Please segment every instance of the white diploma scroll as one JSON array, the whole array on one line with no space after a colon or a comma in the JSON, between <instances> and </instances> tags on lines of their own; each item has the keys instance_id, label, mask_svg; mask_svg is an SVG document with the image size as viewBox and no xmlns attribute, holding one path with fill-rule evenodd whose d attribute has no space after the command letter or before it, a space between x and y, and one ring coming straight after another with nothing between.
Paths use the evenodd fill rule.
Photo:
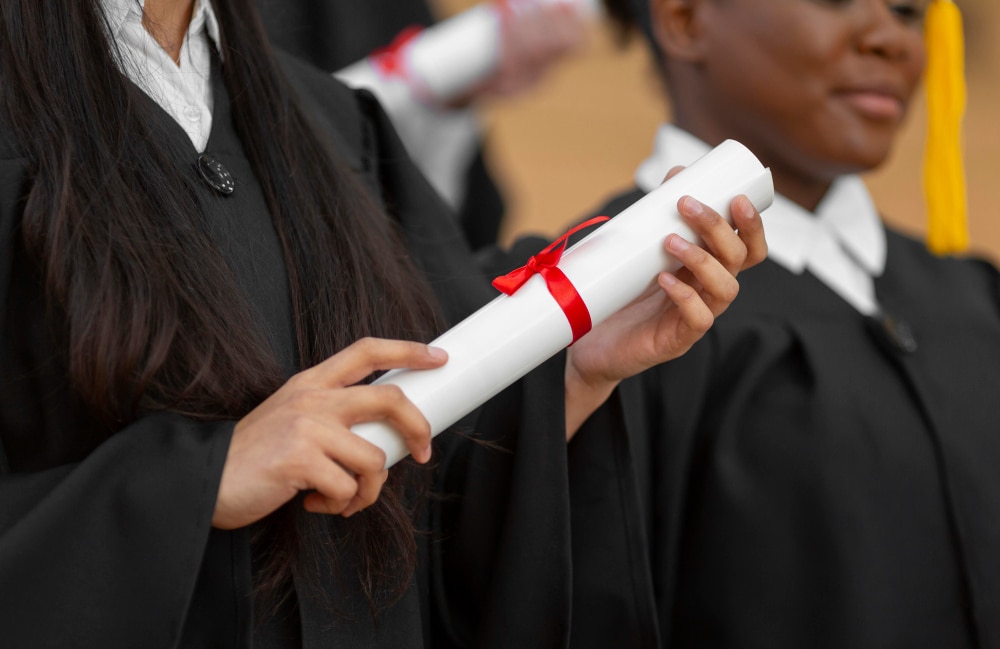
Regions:
<instances>
[{"instance_id":1,"label":"white diploma scroll","mask_svg":"<svg viewBox=\"0 0 1000 649\"><path fill-rule=\"evenodd\" d=\"M683 195L691 195L731 220L729 205L736 196L744 193L761 212L774 200L771 174L747 148L729 139L566 250L558 265L587 305L594 327L652 287L659 273L678 270L680 264L663 249L667 234L676 233L691 241L699 240L678 214L676 204ZM449 360L443 367L427 370L392 370L375 381L397 385L426 417L435 436L573 342L569 320L549 292L542 276L534 275L512 296L501 295L430 343L448 352ZM355 425L351 430L385 451L387 468L409 454L399 434L383 421Z\"/></svg>"},{"instance_id":2,"label":"white diploma scroll","mask_svg":"<svg viewBox=\"0 0 1000 649\"><path fill-rule=\"evenodd\" d=\"M496 69L500 59L501 27L500 10L493 2L485 2L423 30L404 46L405 73L398 78L387 80L370 58L355 63L334 74L349 86L376 89L389 96L402 91L418 93L416 99L444 104L463 95L489 76ZM575 7L582 16L592 18L601 10L599 0L534 0L542 4L564 4ZM393 85L401 87L395 90L385 88ZM513 3L510 10L517 11L517 4Z\"/></svg>"}]
</instances>

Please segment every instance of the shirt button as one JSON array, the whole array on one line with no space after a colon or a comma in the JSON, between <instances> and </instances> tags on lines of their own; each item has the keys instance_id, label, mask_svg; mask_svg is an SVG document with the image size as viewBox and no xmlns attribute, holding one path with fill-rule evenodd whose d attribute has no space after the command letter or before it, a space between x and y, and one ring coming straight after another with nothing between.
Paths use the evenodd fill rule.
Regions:
<instances>
[{"instance_id":1,"label":"shirt button","mask_svg":"<svg viewBox=\"0 0 1000 649\"><path fill-rule=\"evenodd\" d=\"M199 108L192 106L187 106L183 112L185 117L192 122L196 122L201 120L201 112Z\"/></svg>"},{"instance_id":2,"label":"shirt button","mask_svg":"<svg viewBox=\"0 0 1000 649\"><path fill-rule=\"evenodd\" d=\"M235 189L235 180L229 172L216 157L210 154L201 154L197 161L196 166L202 178L208 185L221 194L226 195L231 195Z\"/></svg>"}]
</instances>

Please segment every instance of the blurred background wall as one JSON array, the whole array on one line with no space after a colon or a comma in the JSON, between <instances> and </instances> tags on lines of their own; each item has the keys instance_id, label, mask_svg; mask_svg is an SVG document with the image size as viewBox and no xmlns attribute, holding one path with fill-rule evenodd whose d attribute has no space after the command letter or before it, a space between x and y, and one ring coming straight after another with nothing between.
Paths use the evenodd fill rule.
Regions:
<instances>
[{"instance_id":1,"label":"blurred background wall","mask_svg":"<svg viewBox=\"0 0 1000 649\"><path fill-rule=\"evenodd\" d=\"M569 221L599 208L606 198L632 185L632 174L638 163L648 155L656 127L668 114L668 109L660 99L652 67L638 38L625 49L618 46L609 28L597 26L584 52L561 66L527 97L495 103L484 111L488 134L489 160L508 202L508 216L502 235L505 242L523 232L557 235ZM966 28L969 107L965 122L966 170L969 194L970 229L974 251L1000 263L1000 177L1000 126L1000 3L995 0L959 0ZM866 179L888 222L922 237L925 217L921 179L921 166L925 112L922 96L913 106L905 130L888 164ZM475 4L475 0L435 0L439 15L446 16Z\"/></svg>"}]
</instances>

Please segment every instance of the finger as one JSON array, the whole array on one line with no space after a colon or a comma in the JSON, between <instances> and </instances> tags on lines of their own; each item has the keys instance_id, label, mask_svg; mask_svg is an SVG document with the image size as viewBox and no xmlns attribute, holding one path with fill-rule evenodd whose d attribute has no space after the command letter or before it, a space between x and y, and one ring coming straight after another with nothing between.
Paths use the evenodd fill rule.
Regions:
<instances>
[{"instance_id":1,"label":"finger","mask_svg":"<svg viewBox=\"0 0 1000 649\"><path fill-rule=\"evenodd\" d=\"M766 258L768 249L762 220L759 213L746 195L739 195L732 201L731 208L735 227L747 250L747 254L742 266L741 270L754 266Z\"/></svg>"},{"instance_id":2,"label":"finger","mask_svg":"<svg viewBox=\"0 0 1000 649\"><path fill-rule=\"evenodd\" d=\"M337 463L324 456L318 455L312 461L304 465L305 481L309 488L315 490L304 498L303 505L309 512L327 514L337 514L343 512L358 492L358 481L347 471Z\"/></svg>"},{"instance_id":3,"label":"finger","mask_svg":"<svg viewBox=\"0 0 1000 649\"><path fill-rule=\"evenodd\" d=\"M682 171L685 167L681 165L678 165L671 168L667 173L662 182L665 182L675 176Z\"/></svg>"},{"instance_id":4,"label":"finger","mask_svg":"<svg viewBox=\"0 0 1000 649\"><path fill-rule=\"evenodd\" d=\"M347 427L361 422L384 421L391 425L400 435L414 459L421 463L427 462L431 455L431 428L429 422L415 405L409 400L397 385L367 385L346 388L338 392L333 399L338 403L331 404L331 414L336 421Z\"/></svg>"},{"instance_id":5,"label":"finger","mask_svg":"<svg viewBox=\"0 0 1000 649\"><path fill-rule=\"evenodd\" d=\"M695 293L700 293L714 315L718 315L728 307L738 294L739 285L733 274L717 259L701 248L685 240L677 234L672 234L667 237L666 246L667 251L679 260L691 274L698 286ZM730 231L733 237L738 239L735 234Z\"/></svg>"},{"instance_id":6,"label":"finger","mask_svg":"<svg viewBox=\"0 0 1000 649\"><path fill-rule=\"evenodd\" d=\"M676 330L676 339L672 345L676 351L683 351L690 347L708 331L714 322L714 315L712 310L705 302L699 292L670 273L661 273L657 281L666 294L675 305L680 317L680 321Z\"/></svg>"},{"instance_id":7,"label":"finger","mask_svg":"<svg viewBox=\"0 0 1000 649\"><path fill-rule=\"evenodd\" d=\"M341 513L342 516L349 517L361 510L370 506L376 501L388 477L388 471L384 470L378 474L359 476L358 483L359 487L357 492L354 497L347 506Z\"/></svg>"},{"instance_id":8,"label":"finger","mask_svg":"<svg viewBox=\"0 0 1000 649\"><path fill-rule=\"evenodd\" d=\"M447 361L447 354L442 350L422 343L374 338L362 338L314 367L302 373L304 380L311 384L327 387L341 387L355 384L376 371L399 368L416 369L429 369L441 366Z\"/></svg>"},{"instance_id":9,"label":"finger","mask_svg":"<svg viewBox=\"0 0 1000 649\"><path fill-rule=\"evenodd\" d=\"M732 275L737 274L742 267L747 255L746 245L730 224L711 208L689 196L684 196L678 202L678 212L684 220L704 242L707 248Z\"/></svg>"}]
</instances>

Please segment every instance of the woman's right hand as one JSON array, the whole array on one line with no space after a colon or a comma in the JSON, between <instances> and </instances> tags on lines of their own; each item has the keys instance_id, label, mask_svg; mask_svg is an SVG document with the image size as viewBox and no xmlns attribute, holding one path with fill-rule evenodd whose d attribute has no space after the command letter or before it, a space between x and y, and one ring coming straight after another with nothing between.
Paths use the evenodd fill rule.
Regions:
<instances>
[{"instance_id":1,"label":"woman's right hand","mask_svg":"<svg viewBox=\"0 0 1000 649\"><path fill-rule=\"evenodd\" d=\"M349 431L356 423L385 420L401 433L411 454L421 464L430 460L430 426L422 414L396 385L353 385L375 371L398 368L429 369L443 365L448 360L444 351L419 343L365 337L319 364L292 377L277 391L236 424L224 466L212 526L223 529L241 528L266 516L303 491L313 491L304 498L304 507L311 512L349 516L375 502L387 477L384 451Z\"/></svg>"}]
</instances>

